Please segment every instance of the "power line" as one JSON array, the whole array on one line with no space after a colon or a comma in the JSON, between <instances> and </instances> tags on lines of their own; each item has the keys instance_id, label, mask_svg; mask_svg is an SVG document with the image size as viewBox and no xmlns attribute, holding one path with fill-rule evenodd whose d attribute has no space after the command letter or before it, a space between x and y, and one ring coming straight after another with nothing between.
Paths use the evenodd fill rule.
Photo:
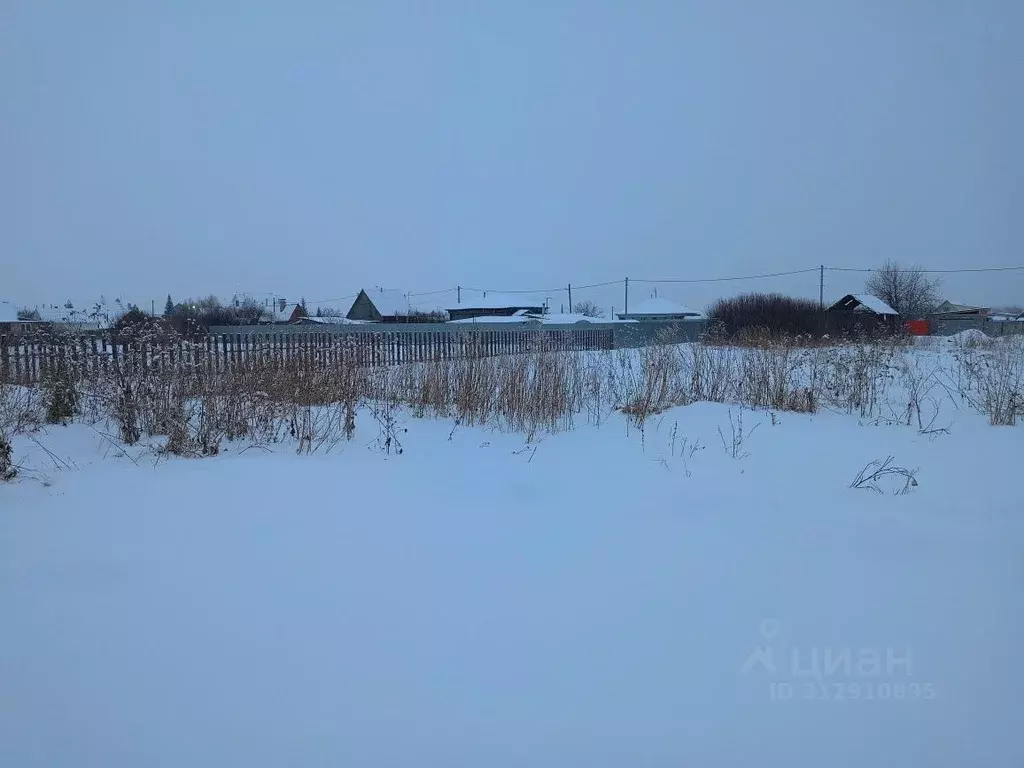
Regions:
<instances>
[{"instance_id":1,"label":"power line","mask_svg":"<svg viewBox=\"0 0 1024 768\"><path fill-rule=\"evenodd\" d=\"M932 274L978 273L1013 271L1024 270L1024 266L1013 266L1009 267L962 268L958 269L920 269L913 267L898 267L899 271L910 272L918 272ZM826 266L825 271L832 271L868 273L880 271L885 268L853 268L831 267Z\"/></svg>"},{"instance_id":2,"label":"power line","mask_svg":"<svg viewBox=\"0 0 1024 768\"><path fill-rule=\"evenodd\" d=\"M687 278L635 279L631 278L629 282L639 284L698 284L743 281L816 273L822 270L821 265L805 269L746 275L706 278ZM953 274L992 273L1024 271L1024 264L1019 266L946 269L918 269L914 267L902 267L903 271L919 272L930 274ZM554 288L501 290L462 286L461 291L467 291L513 295L536 294L560 294L568 291L568 284ZM624 279L619 279L576 286L572 286L576 290L581 290L624 285ZM832 272L871 273L878 272L882 268L857 268L825 266L823 271ZM459 288L448 288L425 292L410 292L407 296L432 296L457 292ZM312 301L308 299L307 304L320 305L354 299L358 294ZM270 292L245 292L241 295L257 295L280 296ZM297 302L288 302L286 306L294 306Z\"/></svg>"},{"instance_id":3,"label":"power line","mask_svg":"<svg viewBox=\"0 0 1024 768\"><path fill-rule=\"evenodd\" d=\"M611 286L612 285L619 285L623 284L623 280L617 280L604 282L578 286L572 286L576 290L582 290L591 288Z\"/></svg>"},{"instance_id":4,"label":"power line","mask_svg":"<svg viewBox=\"0 0 1024 768\"><path fill-rule=\"evenodd\" d=\"M462 291L476 291L486 293L511 294L531 294L554 293L560 291L565 292L568 286L563 286L556 288L521 290L500 290L476 288L463 286Z\"/></svg>"},{"instance_id":5,"label":"power line","mask_svg":"<svg viewBox=\"0 0 1024 768\"><path fill-rule=\"evenodd\" d=\"M448 288L444 289L426 292L411 292L407 295L412 296L425 296L445 294L455 292L457 292L458 288Z\"/></svg>"},{"instance_id":6,"label":"power line","mask_svg":"<svg viewBox=\"0 0 1024 768\"><path fill-rule=\"evenodd\" d=\"M733 281L768 278L810 273L819 271L819 267L814 267L809 269L741 276L712 278L686 279L635 279L631 278L631 282L652 284L657 283L708 283Z\"/></svg>"},{"instance_id":7,"label":"power line","mask_svg":"<svg viewBox=\"0 0 1024 768\"><path fill-rule=\"evenodd\" d=\"M307 300L307 304L326 304L334 302L343 301L349 299L353 299L359 294L352 294L352 295L320 300ZM292 305L297 302L288 302L288 305Z\"/></svg>"}]
</instances>

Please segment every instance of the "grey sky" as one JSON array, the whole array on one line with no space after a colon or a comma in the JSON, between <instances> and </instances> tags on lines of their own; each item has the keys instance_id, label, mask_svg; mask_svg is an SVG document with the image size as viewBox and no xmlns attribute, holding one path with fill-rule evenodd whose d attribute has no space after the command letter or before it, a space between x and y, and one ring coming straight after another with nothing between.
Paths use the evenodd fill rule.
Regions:
<instances>
[{"instance_id":1,"label":"grey sky","mask_svg":"<svg viewBox=\"0 0 1024 768\"><path fill-rule=\"evenodd\" d=\"M265 292L313 301L344 296L367 284L425 291L456 285L516 289L630 278L709 277L831 266L868 267L888 258L939 268L1024 264L1022 112L1024 5L1017 0L769 0L504 2L149 2L5 0L0 6L0 297L25 304L116 295L141 304L203 293ZM713 297L761 288L817 296L817 274L758 281L658 287L660 294L700 307ZM949 296L965 302L1024 302L1024 272L946 277ZM862 288L864 275L833 273L827 276L826 298ZM621 288L581 292L606 304L621 304ZM653 287L637 284L630 297L649 295Z\"/></svg>"}]
</instances>

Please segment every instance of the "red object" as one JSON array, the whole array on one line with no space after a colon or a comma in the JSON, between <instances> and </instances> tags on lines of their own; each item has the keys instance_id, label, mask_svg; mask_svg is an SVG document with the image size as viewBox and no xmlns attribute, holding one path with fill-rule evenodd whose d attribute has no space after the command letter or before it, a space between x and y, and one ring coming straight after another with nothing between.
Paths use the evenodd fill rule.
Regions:
<instances>
[{"instance_id":1,"label":"red object","mask_svg":"<svg viewBox=\"0 0 1024 768\"><path fill-rule=\"evenodd\" d=\"M930 324L928 320L924 319L906 321L904 326L908 334L915 336L926 336L930 335Z\"/></svg>"}]
</instances>

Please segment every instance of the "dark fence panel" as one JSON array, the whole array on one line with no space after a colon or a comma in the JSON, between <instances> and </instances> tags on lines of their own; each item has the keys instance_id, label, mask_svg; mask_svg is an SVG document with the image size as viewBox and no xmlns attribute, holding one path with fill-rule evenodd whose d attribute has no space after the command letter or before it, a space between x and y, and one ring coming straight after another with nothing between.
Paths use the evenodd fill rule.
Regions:
<instances>
[{"instance_id":1,"label":"dark fence panel","mask_svg":"<svg viewBox=\"0 0 1024 768\"><path fill-rule=\"evenodd\" d=\"M1009 335L1024 334L1024 321L992 321L985 318L975 317L941 317L933 316L930 320L931 334L941 336L949 336L967 330L979 330L989 336L995 337Z\"/></svg>"},{"instance_id":2,"label":"dark fence panel","mask_svg":"<svg viewBox=\"0 0 1024 768\"><path fill-rule=\"evenodd\" d=\"M461 357L506 355L534 351L580 351L612 349L616 340L611 328L460 328L428 326L398 329L380 326L353 331L348 328L272 329L255 326L248 328L216 328L206 337L195 341L168 334L119 339L103 334L32 334L15 337L0 336L0 380L25 385L37 384L53 366L71 366L83 377L94 377L119 369L154 373L175 368L204 368L208 372L225 372L255 360L281 367L294 366L310 370L323 369L347 363L368 367L457 359Z\"/></svg>"},{"instance_id":3,"label":"dark fence panel","mask_svg":"<svg viewBox=\"0 0 1024 768\"><path fill-rule=\"evenodd\" d=\"M0 337L0 380L22 384L37 384L52 365L71 364L84 376L95 377L123 368L155 372L182 367L202 367L209 373L224 372L255 359L281 367L294 366L315 369L351 362L358 366L373 367L484 356L520 354L536 351L581 352L698 341L707 330L706 320L677 322L603 323L566 325L434 324L399 326L381 324L214 327L206 338L188 339L168 333L152 333L132 338L118 338L103 332L53 334L44 332Z\"/></svg>"}]
</instances>

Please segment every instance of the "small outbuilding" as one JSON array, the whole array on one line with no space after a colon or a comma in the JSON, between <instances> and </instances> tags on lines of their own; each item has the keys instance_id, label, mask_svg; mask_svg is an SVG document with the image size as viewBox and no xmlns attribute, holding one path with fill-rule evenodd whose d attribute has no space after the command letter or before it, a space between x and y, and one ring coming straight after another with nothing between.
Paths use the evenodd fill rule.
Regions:
<instances>
[{"instance_id":1,"label":"small outbuilding","mask_svg":"<svg viewBox=\"0 0 1024 768\"><path fill-rule=\"evenodd\" d=\"M454 305L446 308L449 316L454 321L485 317L512 317L522 314L543 315L545 310L544 302L534 298L519 296L509 296L485 291L482 296L465 299Z\"/></svg>"},{"instance_id":2,"label":"small outbuilding","mask_svg":"<svg viewBox=\"0 0 1024 768\"><path fill-rule=\"evenodd\" d=\"M852 334L861 335L894 334L900 329L898 312L880 298L866 294L848 294L828 308L826 315L827 330L831 334Z\"/></svg>"}]
</instances>

